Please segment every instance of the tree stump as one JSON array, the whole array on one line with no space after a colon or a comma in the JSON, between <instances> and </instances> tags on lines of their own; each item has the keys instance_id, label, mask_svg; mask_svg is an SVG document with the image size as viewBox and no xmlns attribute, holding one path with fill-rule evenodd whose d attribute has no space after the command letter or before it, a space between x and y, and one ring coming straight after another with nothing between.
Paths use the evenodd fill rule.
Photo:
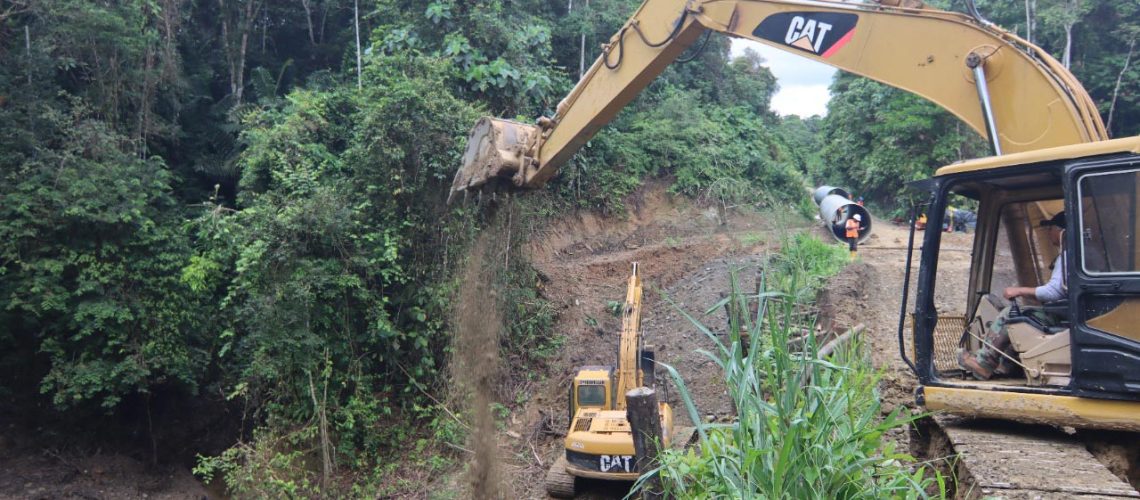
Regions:
<instances>
[{"instance_id":1,"label":"tree stump","mask_svg":"<svg viewBox=\"0 0 1140 500\"><path fill-rule=\"evenodd\" d=\"M658 465L658 456L663 442L658 403L656 394L654 390L646 387L640 387L629 391L626 395L627 418L630 422L635 452L635 466L637 471L641 473L651 470ZM659 477L655 476L646 482L642 492L642 498L649 499L659 499L664 497Z\"/></svg>"}]
</instances>

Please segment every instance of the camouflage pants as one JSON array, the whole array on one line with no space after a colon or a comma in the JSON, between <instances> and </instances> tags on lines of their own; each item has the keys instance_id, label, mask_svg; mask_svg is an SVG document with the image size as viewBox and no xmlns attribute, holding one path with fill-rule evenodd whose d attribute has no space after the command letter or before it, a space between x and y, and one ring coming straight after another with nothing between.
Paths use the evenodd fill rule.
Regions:
<instances>
[{"instance_id":1,"label":"camouflage pants","mask_svg":"<svg viewBox=\"0 0 1140 500\"><path fill-rule=\"evenodd\" d=\"M998 373L1008 373L1013 367L1008 358L1000 354L999 350L1008 356L1016 359L1017 355L1010 342L1006 325L1012 308L1008 306L1003 309L995 320L988 326L982 347L975 354L975 359L983 366ZM1060 323L1061 319L1040 309L1027 307L1021 309L1021 315L1035 318L1046 326L1056 326Z\"/></svg>"}]
</instances>

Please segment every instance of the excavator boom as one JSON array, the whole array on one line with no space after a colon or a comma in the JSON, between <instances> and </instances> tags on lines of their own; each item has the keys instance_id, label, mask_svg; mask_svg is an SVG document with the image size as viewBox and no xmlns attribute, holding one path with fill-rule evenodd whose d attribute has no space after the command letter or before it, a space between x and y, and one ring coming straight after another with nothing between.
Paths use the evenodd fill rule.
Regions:
<instances>
[{"instance_id":1,"label":"excavator boom","mask_svg":"<svg viewBox=\"0 0 1140 500\"><path fill-rule=\"evenodd\" d=\"M616 393L622 396L616 399L615 404L616 409L625 410L625 402L624 395L634 389L642 386L642 377L640 371L639 355L641 346L640 328L641 314L642 284L638 270L638 265L635 261L633 265L633 271L628 283L626 299L622 311L622 329L620 338L619 355L617 375L617 389Z\"/></svg>"},{"instance_id":2,"label":"excavator boom","mask_svg":"<svg viewBox=\"0 0 1140 500\"><path fill-rule=\"evenodd\" d=\"M995 138L995 150L1008 153L1108 139L1105 129L1092 99L1068 70L1041 49L977 16L924 8L891 7L883 4L793 0L646 0L604 47L603 52L557 108L555 116L540 118L535 125L486 117L472 131L462 165L453 182L450 200L458 193L493 185L525 189L539 188L594 135L659 74L707 30L756 41L909 91L945 108L983 136ZM978 75L983 76L984 85L978 85Z\"/></svg>"}]
</instances>

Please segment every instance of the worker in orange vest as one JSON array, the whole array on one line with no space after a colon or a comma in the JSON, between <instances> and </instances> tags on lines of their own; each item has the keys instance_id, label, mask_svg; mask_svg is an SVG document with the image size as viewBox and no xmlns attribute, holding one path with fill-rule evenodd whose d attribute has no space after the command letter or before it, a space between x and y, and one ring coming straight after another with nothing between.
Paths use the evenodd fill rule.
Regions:
<instances>
[{"instance_id":1,"label":"worker in orange vest","mask_svg":"<svg viewBox=\"0 0 1140 500\"><path fill-rule=\"evenodd\" d=\"M853 261L856 255L857 245L859 237L859 232L862 227L861 222L862 218L860 214L855 214L846 221L845 228L846 231L845 235L849 242L850 257Z\"/></svg>"}]
</instances>

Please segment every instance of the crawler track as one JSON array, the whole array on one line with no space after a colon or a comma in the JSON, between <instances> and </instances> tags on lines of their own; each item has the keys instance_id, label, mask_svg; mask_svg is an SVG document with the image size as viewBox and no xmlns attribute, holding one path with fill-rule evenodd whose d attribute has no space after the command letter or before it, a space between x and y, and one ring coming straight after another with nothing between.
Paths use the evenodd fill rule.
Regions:
<instances>
[{"instance_id":1,"label":"crawler track","mask_svg":"<svg viewBox=\"0 0 1140 500\"><path fill-rule=\"evenodd\" d=\"M1140 492L1113 474L1087 450L1084 444L1077 438L1051 428L1029 427L982 421L972 421L946 416L939 416L934 419L948 439L957 459L958 481L958 497L964 498L998 497L1012 499L1083 498L1140 498Z\"/></svg>"}]
</instances>

